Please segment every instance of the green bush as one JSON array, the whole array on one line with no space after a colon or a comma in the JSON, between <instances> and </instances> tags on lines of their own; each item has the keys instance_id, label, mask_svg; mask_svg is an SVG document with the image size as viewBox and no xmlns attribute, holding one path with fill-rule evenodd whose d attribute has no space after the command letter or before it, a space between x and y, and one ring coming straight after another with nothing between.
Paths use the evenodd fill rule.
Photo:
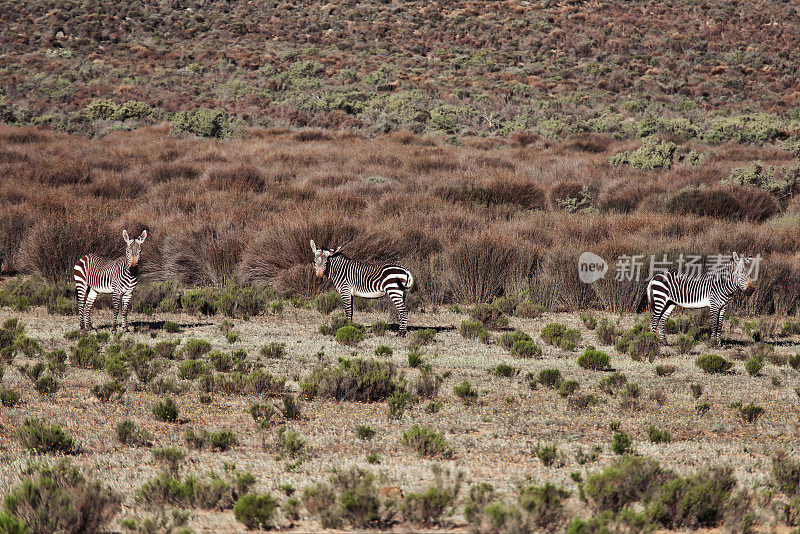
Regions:
<instances>
[{"instance_id":1,"label":"green bush","mask_svg":"<svg viewBox=\"0 0 800 534\"><path fill-rule=\"evenodd\" d=\"M76 467L65 459L54 465L42 464L29 466L21 472L22 484L12 489L5 497L5 512L0 514L0 531L5 534L20 533L48 533L53 532L76 533L106 532L111 530L111 522L121 510L121 496L98 482L87 480ZM13 517L16 521L3 521L3 515Z\"/></svg>"},{"instance_id":2,"label":"green bush","mask_svg":"<svg viewBox=\"0 0 800 534\"><path fill-rule=\"evenodd\" d=\"M165 340L159 342L155 345L154 350L157 356L161 358L168 359L174 359L176 354L176 349L180 344L180 340L169 341Z\"/></svg>"},{"instance_id":3,"label":"green bush","mask_svg":"<svg viewBox=\"0 0 800 534\"><path fill-rule=\"evenodd\" d=\"M19 392L13 389L8 388L0 388L0 402L3 406L13 408L18 403L21 396Z\"/></svg>"},{"instance_id":4,"label":"green bush","mask_svg":"<svg viewBox=\"0 0 800 534\"><path fill-rule=\"evenodd\" d=\"M469 339L474 339L479 338L482 336L489 336L486 328L479 320L466 320L461 323L459 330L462 337Z\"/></svg>"},{"instance_id":5,"label":"green bush","mask_svg":"<svg viewBox=\"0 0 800 534\"><path fill-rule=\"evenodd\" d=\"M239 498L233 508L234 516L236 520L242 523L249 529L261 528L266 530L272 526L273 518L278 507L277 501L268 493L259 495L253 494L248 494Z\"/></svg>"},{"instance_id":6,"label":"green bush","mask_svg":"<svg viewBox=\"0 0 800 534\"><path fill-rule=\"evenodd\" d=\"M598 321L593 315L589 314L584 314L583 312L579 312L579 317L584 324L585 327L590 330L594 330L597 326Z\"/></svg>"},{"instance_id":7,"label":"green bush","mask_svg":"<svg viewBox=\"0 0 800 534\"><path fill-rule=\"evenodd\" d=\"M179 411L175 401L171 398L167 398L161 401L160 401L153 407L152 412L158 420L166 422L176 422Z\"/></svg>"},{"instance_id":8,"label":"green bush","mask_svg":"<svg viewBox=\"0 0 800 534\"><path fill-rule=\"evenodd\" d=\"M557 388L561 383L563 379L559 370L557 369L544 369L539 372L537 379L537 382L552 388Z\"/></svg>"},{"instance_id":9,"label":"green bush","mask_svg":"<svg viewBox=\"0 0 800 534\"><path fill-rule=\"evenodd\" d=\"M519 341L527 341L529 342L533 340L528 334L520 330L516 330L512 332L505 333L498 338L498 342L501 346L507 350L511 350L515 343Z\"/></svg>"},{"instance_id":10,"label":"green bush","mask_svg":"<svg viewBox=\"0 0 800 534\"><path fill-rule=\"evenodd\" d=\"M538 443L533 449L534 455L541 460L544 466L549 467L553 465L558 458L557 448L555 444L543 445Z\"/></svg>"},{"instance_id":11,"label":"green bush","mask_svg":"<svg viewBox=\"0 0 800 534\"><path fill-rule=\"evenodd\" d=\"M375 322L371 326L371 332L377 336L380 336L386 333L389 329L389 324L385 321L380 320Z\"/></svg>"},{"instance_id":12,"label":"green bush","mask_svg":"<svg viewBox=\"0 0 800 534\"><path fill-rule=\"evenodd\" d=\"M183 356L188 359L197 359L211 351L211 344L207 341L193 338L189 338L185 343L182 352Z\"/></svg>"},{"instance_id":13,"label":"green bush","mask_svg":"<svg viewBox=\"0 0 800 534\"><path fill-rule=\"evenodd\" d=\"M581 339L581 335L579 331L575 329L568 329L563 324L557 323L548 323L542 330L540 335L544 341L551 345L570 351L575 350L577 344Z\"/></svg>"},{"instance_id":14,"label":"green bush","mask_svg":"<svg viewBox=\"0 0 800 534\"><path fill-rule=\"evenodd\" d=\"M375 430L368 425L356 425L356 434L360 439L365 440L370 440L375 434Z\"/></svg>"},{"instance_id":15,"label":"green bush","mask_svg":"<svg viewBox=\"0 0 800 534\"><path fill-rule=\"evenodd\" d=\"M41 419L35 418L26 418L23 424L16 430L16 436L20 441L23 447L36 453L43 454L51 454L55 453L70 454L75 454L77 450L74 439L64 432L62 428L55 424L50 424Z\"/></svg>"},{"instance_id":16,"label":"green bush","mask_svg":"<svg viewBox=\"0 0 800 534\"><path fill-rule=\"evenodd\" d=\"M494 306L486 304L479 304L470 310L469 314L472 320L477 321L483 325L486 329L495 330L505 328L508 324L508 319L501 310Z\"/></svg>"},{"instance_id":17,"label":"green bush","mask_svg":"<svg viewBox=\"0 0 800 534\"><path fill-rule=\"evenodd\" d=\"M365 336L363 328L359 328L353 325L348 325L337 329L335 337L336 341L342 344L350 346L354 346L363 341Z\"/></svg>"},{"instance_id":18,"label":"green bush","mask_svg":"<svg viewBox=\"0 0 800 534\"><path fill-rule=\"evenodd\" d=\"M181 330L179 325L177 322L166 320L163 325L163 330L168 333L180 333Z\"/></svg>"},{"instance_id":19,"label":"green bush","mask_svg":"<svg viewBox=\"0 0 800 534\"><path fill-rule=\"evenodd\" d=\"M414 368L418 368L422 363L422 357L417 346L411 348L408 354L408 363L410 367Z\"/></svg>"},{"instance_id":20,"label":"green bush","mask_svg":"<svg viewBox=\"0 0 800 534\"><path fill-rule=\"evenodd\" d=\"M469 381L465 380L459 384L455 386L453 390L457 397L461 399L464 404L471 404L478 396L478 392L474 389L472 387Z\"/></svg>"},{"instance_id":21,"label":"green bush","mask_svg":"<svg viewBox=\"0 0 800 534\"><path fill-rule=\"evenodd\" d=\"M633 167L644 170L653 170L663 168L669 169L672 166L677 147L674 143L666 141L659 141L658 137L653 135L642 138L642 145L635 150L628 152L624 152L612 155L607 159L612 166L618 166L623 164L627 164Z\"/></svg>"},{"instance_id":22,"label":"green bush","mask_svg":"<svg viewBox=\"0 0 800 534\"><path fill-rule=\"evenodd\" d=\"M443 470L438 466L434 466L434 485L423 492L408 493L402 504L403 513L405 518L412 523L424 526L428 528L441 525L443 518L453 513L464 475L460 472L452 477L448 470Z\"/></svg>"},{"instance_id":23,"label":"green bush","mask_svg":"<svg viewBox=\"0 0 800 534\"><path fill-rule=\"evenodd\" d=\"M628 353L635 361L643 361L647 360L651 362L657 358L660 354L660 344L657 335L647 330L645 325L639 323L632 329L622 334L615 343L615 348L621 353Z\"/></svg>"},{"instance_id":24,"label":"green bush","mask_svg":"<svg viewBox=\"0 0 800 534\"><path fill-rule=\"evenodd\" d=\"M518 375L520 373L520 369L504 363L501 363L490 369L489 368L489 373L496 376L507 378L511 378Z\"/></svg>"},{"instance_id":25,"label":"green bush","mask_svg":"<svg viewBox=\"0 0 800 534\"><path fill-rule=\"evenodd\" d=\"M105 359L101 353L100 346L94 335L90 334L80 339L78 343L77 347L73 348L70 355L70 362L74 367L97 370L102 369L105 362Z\"/></svg>"},{"instance_id":26,"label":"green bush","mask_svg":"<svg viewBox=\"0 0 800 534\"><path fill-rule=\"evenodd\" d=\"M664 376L671 376L677 369L675 365L669 364L661 364L656 366L655 371L657 376L663 377Z\"/></svg>"},{"instance_id":27,"label":"green bush","mask_svg":"<svg viewBox=\"0 0 800 534\"><path fill-rule=\"evenodd\" d=\"M645 512L650 520L666 528L675 529L690 527L715 527L723 520L725 505L736 485L736 481L729 469L713 469L694 474L685 478L677 477L664 483L656 492Z\"/></svg>"},{"instance_id":28,"label":"green bush","mask_svg":"<svg viewBox=\"0 0 800 534\"><path fill-rule=\"evenodd\" d=\"M128 364L122 356L118 354L114 354L106 357L104 367L105 371L114 379L118 381L123 382L127 380L131 373Z\"/></svg>"},{"instance_id":29,"label":"green bush","mask_svg":"<svg viewBox=\"0 0 800 534\"><path fill-rule=\"evenodd\" d=\"M671 437L669 433L665 430L660 430L656 427L654 425L650 425L647 432L649 441L655 444L664 443L668 443L671 441Z\"/></svg>"},{"instance_id":30,"label":"green bush","mask_svg":"<svg viewBox=\"0 0 800 534\"><path fill-rule=\"evenodd\" d=\"M438 457L447 459L453 457L453 449L447 442L443 434L437 432L427 427L421 427L416 424L402 434L401 442L403 446L416 452L421 456L426 457Z\"/></svg>"},{"instance_id":31,"label":"green bush","mask_svg":"<svg viewBox=\"0 0 800 534\"><path fill-rule=\"evenodd\" d=\"M359 402L375 402L383 400L391 396L399 386L394 363L375 360L366 360L358 358L351 360L342 359L337 367L324 367L316 370L300 384L303 397L310 400L317 396Z\"/></svg>"},{"instance_id":32,"label":"green bush","mask_svg":"<svg viewBox=\"0 0 800 534\"><path fill-rule=\"evenodd\" d=\"M781 491L789 497L800 494L800 461L792 459L785 453L780 453L772 458L773 465L771 473Z\"/></svg>"},{"instance_id":33,"label":"green bush","mask_svg":"<svg viewBox=\"0 0 800 534\"><path fill-rule=\"evenodd\" d=\"M183 380L194 380L205 373L207 370L207 365L202 361L194 359L190 359L180 363L178 367L177 376Z\"/></svg>"},{"instance_id":34,"label":"green bush","mask_svg":"<svg viewBox=\"0 0 800 534\"><path fill-rule=\"evenodd\" d=\"M534 341L518 340L513 345L510 350L511 354L518 357L526 358L541 357L543 351Z\"/></svg>"},{"instance_id":35,"label":"green bush","mask_svg":"<svg viewBox=\"0 0 800 534\"><path fill-rule=\"evenodd\" d=\"M588 346L583 353L578 359L577 362L579 366L585 369L600 370L607 368L610 360L608 354L602 351L598 350L593 346Z\"/></svg>"},{"instance_id":36,"label":"green bush","mask_svg":"<svg viewBox=\"0 0 800 534\"><path fill-rule=\"evenodd\" d=\"M437 333L436 329L430 328L426 328L415 331L414 336L414 343L417 345L426 345L432 343L435 339L436 333Z\"/></svg>"},{"instance_id":37,"label":"green bush","mask_svg":"<svg viewBox=\"0 0 800 534\"><path fill-rule=\"evenodd\" d=\"M792 355L788 357L788 363L792 368L796 370L800 370L800 354L795 354L797 355Z\"/></svg>"},{"instance_id":38,"label":"green bush","mask_svg":"<svg viewBox=\"0 0 800 534\"><path fill-rule=\"evenodd\" d=\"M49 374L46 374L41 376L37 379L35 384L35 388L40 395L51 395L55 393L58 389L59 385L58 380Z\"/></svg>"},{"instance_id":39,"label":"green bush","mask_svg":"<svg viewBox=\"0 0 800 534\"><path fill-rule=\"evenodd\" d=\"M277 442L276 444L279 450L287 454L292 458L298 458L305 450L307 441L300 436L300 434L295 431L287 431L285 427L282 426L277 429Z\"/></svg>"},{"instance_id":40,"label":"green bush","mask_svg":"<svg viewBox=\"0 0 800 534\"><path fill-rule=\"evenodd\" d=\"M96 385L92 387L91 392L96 397L103 403L108 402L112 397L116 396L117 399L121 399L122 395L125 393L125 389L118 381L114 380L115 381L108 382L101 385Z\"/></svg>"},{"instance_id":41,"label":"green bush","mask_svg":"<svg viewBox=\"0 0 800 534\"><path fill-rule=\"evenodd\" d=\"M695 360L695 364L703 371L710 374L725 373L734 365L731 361L727 360L721 356L714 354L706 354L700 356Z\"/></svg>"},{"instance_id":42,"label":"green bush","mask_svg":"<svg viewBox=\"0 0 800 534\"><path fill-rule=\"evenodd\" d=\"M130 420L125 420L118 423L115 428L118 440L124 445L141 446L151 446L153 437L150 433L143 429L137 428L134 422Z\"/></svg>"},{"instance_id":43,"label":"green bush","mask_svg":"<svg viewBox=\"0 0 800 534\"><path fill-rule=\"evenodd\" d=\"M548 529L561 522L564 519L563 500L569 497L570 493L548 482L543 486L530 486L522 490L518 500L520 506L523 510L527 511L532 522L537 528L537 530Z\"/></svg>"},{"instance_id":44,"label":"green bush","mask_svg":"<svg viewBox=\"0 0 800 534\"><path fill-rule=\"evenodd\" d=\"M179 470L180 463L185 459L186 453L184 450L170 447L155 449L151 451L153 458L164 467L166 471L176 476Z\"/></svg>"},{"instance_id":45,"label":"green bush","mask_svg":"<svg viewBox=\"0 0 800 534\"><path fill-rule=\"evenodd\" d=\"M391 357L393 354L393 350L389 347L385 345L380 345L375 348L374 352L376 356L381 357Z\"/></svg>"},{"instance_id":46,"label":"green bush","mask_svg":"<svg viewBox=\"0 0 800 534\"><path fill-rule=\"evenodd\" d=\"M559 395L563 397L567 397L575 392L579 387L579 382L575 380L565 380L560 383L558 387L558 391Z\"/></svg>"},{"instance_id":47,"label":"green bush","mask_svg":"<svg viewBox=\"0 0 800 534\"><path fill-rule=\"evenodd\" d=\"M418 400L411 394L401 389L397 389L387 400L387 402L389 409L388 415L389 419L400 420L402 419L406 406Z\"/></svg>"},{"instance_id":48,"label":"green bush","mask_svg":"<svg viewBox=\"0 0 800 534\"><path fill-rule=\"evenodd\" d=\"M746 362L744 366L749 375L754 376L759 376L760 372L764 365L763 359L755 357L750 359Z\"/></svg>"},{"instance_id":49,"label":"green bush","mask_svg":"<svg viewBox=\"0 0 800 534\"><path fill-rule=\"evenodd\" d=\"M695 339L690 336L684 334L680 334L677 339L676 346L677 350L679 354L689 354L697 343Z\"/></svg>"},{"instance_id":50,"label":"green bush","mask_svg":"<svg viewBox=\"0 0 800 534\"><path fill-rule=\"evenodd\" d=\"M218 138L223 138L230 137L232 130L232 126L224 109L220 108L210 109L204 108L200 108L192 112L186 111L177 112L172 116L171 121L174 130L178 132L187 132L201 137Z\"/></svg>"},{"instance_id":51,"label":"green bush","mask_svg":"<svg viewBox=\"0 0 800 534\"><path fill-rule=\"evenodd\" d=\"M601 318L595 329L599 341L604 345L613 345L620 334L620 333L617 329L616 325L606 318Z\"/></svg>"},{"instance_id":52,"label":"green bush","mask_svg":"<svg viewBox=\"0 0 800 534\"><path fill-rule=\"evenodd\" d=\"M208 440L210 447L221 451L225 451L239 444L239 440L236 434L230 430L227 429L210 433Z\"/></svg>"},{"instance_id":53,"label":"green bush","mask_svg":"<svg viewBox=\"0 0 800 534\"><path fill-rule=\"evenodd\" d=\"M615 372L599 381L598 385L602 391L608 394L614 394L616 389L620 388L627 383L627 376L622 373L615 371Z\"/></svg>"},{"instance_id":54,"label":"green bush","mask_svg":"<svg viewBox=\"0 0 800 534\"><path fill-rule=\"evenodd\" d=\"M748 405L740 406L739 411L741 418L746 422L751 423L755 422L758 417L764 412L764 408L753 404L751 401Z\"/></svg>"},{"instance_id":55,"label":"green bush","mask_svg":"<svg viewBox=\"0 0 800 534\"><path fill-rule=\"evenodd\" d=\"M321 325L320 329L320 333L324 335L329 335L334 336L339 329L343 327L351 324L355 325L355 323L350 323L343 314L339 313L340 314L333 315L330 320L330 323Z\"/></svg>"},{"instance_id":56,"label":"green bush","mask_svg":"<svg viewBox=\"0 0 800 534\"><path fill-rule=\"evenodd\" d=\"M589 475L583 487L583 492L589 505L596 510L618 512L629 505L646 499L653 495L660 485L675 476L663 470L655 460L627 455L615 459L602 471Z\"/></svg>"},{"instance_id":57,"label":"green bush","mask_svg":"<svg viewBox=\"0 0 800 534\"><path fill-rule=\"evenodd\" d=\"M617 454L621 455L626 454L632 454L633 450L631 445L631 441L627 434L620 432L615 432L612 438L611 450Z\"/></svg>"}]
</instances>

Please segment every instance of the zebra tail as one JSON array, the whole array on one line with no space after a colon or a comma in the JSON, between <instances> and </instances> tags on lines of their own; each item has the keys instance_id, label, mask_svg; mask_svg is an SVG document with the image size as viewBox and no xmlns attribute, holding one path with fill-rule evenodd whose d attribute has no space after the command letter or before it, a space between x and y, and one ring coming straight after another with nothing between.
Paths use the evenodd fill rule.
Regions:
<instances>
[{"instance_id":1,"label":"zebra tail","mask_svg":"<svg viewBox=\"0 0 800 534\"><path fill-rule=\"evenodd\" d=\"M405 291L410 292L416 291L417 287L414 283L414 279L412 274L408 271L408 282L405 287Z\"/></svg>"},{"instance_id":2,"label":"zebra tail","mask_svg":"<svg viewBox=\"0 0 800 534\"><path fill-rule=\"evenodd\" d=\"M653 310L653 301L652 286L648 283L647 289L645 293L641 297L636 310L636 313L641 313L646 310Z\"/></svg>"}]
</instances>

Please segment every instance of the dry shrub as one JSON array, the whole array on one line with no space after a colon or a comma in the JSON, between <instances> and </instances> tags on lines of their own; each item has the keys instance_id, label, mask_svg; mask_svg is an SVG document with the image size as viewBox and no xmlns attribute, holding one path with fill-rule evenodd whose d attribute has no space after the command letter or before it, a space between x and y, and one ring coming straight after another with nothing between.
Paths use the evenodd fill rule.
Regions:
<instances>
[{"instance_id":1,"label":"dry shrub","mask_svg":"<svg viewBox=\"0 0 800 534\"><path fill-rule=\"evenodd\" d=\"M624 180L604 191L600 196L598 200L598 205L601 211L608 212L628 213L636 210L642 201L646 198L655 195L663 195L663 188L656 184L631 183L630 180Z\"/></svg>"},{"instance_id":2,"label":"dry shrub","mask_svg":"<svg viewBox=\"0 0 800 534\"><path fill-rule=\"evenodd\" d=\"M544 284L549 291L545 292L540 288L536 289L536 294L552 294L553 303L546 308L550 309L558 307L571 311L593 307L595 299L595 293L592 285L581 282L578 273L578 259L582 251L565 245L549 249L544 256L542 272L542 276L535 278L534 285Z\"/></svg>"},{"instance_id":3,"label":"dry shrub","mask_svg":"<svg viewBox=\"0 0 800 534\"><path fill-rule=\"evenodd\" d=\"M93 196L108 199L132 199L141 195L145 190L145 185L142 179L137 176L129 175L122 175L112 172L93 171L93 177L89 189Z\"/></svg>"},{"instance_id":4,"label":"dry shrub","mask_svg":"<svg viewBox=\"0 0 800 534\"><path fill-rule=\"evenodd\" d=\"M116 214L102 209L79 209L74 207L68 210L54 210L42 214L38 221L26 235L21 248L19 260L21 267L31 272L37 272L50 281L71 281L75 262L85 254L94 253L110 259L120 256L125 250L125 244L121 233L112 229L108 222L115 219Z\"/></svg>"},{"instance_id":5,"label":"dry shrub","mask_svg":"<svg viewBox=\"0 0 800 534\"><path fill-rule=\"evenodd\" d=\"M293 138L297 141L303 142L314 141L328 141L332 139L331 135L327 132L323 130L317 129L304 129L294 134Z\"/></svg>"},{"instance_id":6,"label":"dry shrub","mask_svg":"<svg viewBox=\"0 0 800 534\"><path fill-rule=\"evenodd\" d=\"M208 187L215 189L230 191L246 191L263 192L267 187L267 183L263 174L257 169L251 166L245 165L241 165L234 167L215 167L209 170L206 175L206 183Z\"/></svg>"},{"instance_id":7,"label":"dry shrub","mask_svg":"<svg viewBox=\"0 0 800 534\"><path fill-rule=\"evenodd\" d=\"M478 235L464 237L449 250L448 258L451 271L450 285L453 296L459 302L477 303L489 301L513 289L514 281L532 279L539 262L538 253L528 253L530 245L507 233L485 232Z\"/></svg>"},{"instance_id":8,"label":"dry shrub","mask_svg":"<svg viewBox=\"0 0 800 534\"><path fill-rule=\"evenodd\" d=\"M486 187L495 203L500 204L509 204L518 206L524 209L534 210L545 209L546 205L545 193L542 188L528 179L523 179L506 176L498 176L489 182Z\"/></svg>"},{"instance_id":9,"label":"dry shrub","mask_svg":"<svg viewBox=\"0 0 800 534\"><path fill-rule=\"evenodd\" d=\"M573 134L567 137L563 147L569 150L596 153L606 152L611 143L610 136L595 133L581 132L582 133Z\"/></svg>"},{"instance_id":10,"label":"dry shrub","mask_svg":"<svg viewBox=\"0 0 800 534\"><path fill-rule=\"evenodd\" d=\"M682 215L691 215L713 217L725 219L739 219L742 215L742 209L739 202L729 189L715 188L696 188L692 187L685 189L670 197L666 204L666 208L670 213Z\"/></svg>"},{"instance_id":11,"label":"dry shrub","mask_svg":"<svg viewBox=\"0 0 800 534\"><path fill-rule=\"evenodd\" d=\"M191 165L178 163L159 163L150 167L147 173L148 178L151 182L160 183L176 179L186 179L190 180L195 178L199 175L197 169Z\"/></svg>"},{"instance_id":12,"label":"dry shrub","mask_svg":"<svg viewBox=\"0 0 800 534\"><path fill-rule=\"evenodd\" d=\"M234 280L238 265L244 250L244 221L232 212L229 216L222 216L217 220L213 219L200 221L187 227L176 228L164 238L163 255L163 272L165 279L175 280L184 284L206 286L223 286Z\"/></svg>"},{"instance_id":13,"label":"dry shrub","mask_svg":"<svg viewBox=\"0 0 800 534\"><path fill-rule=\"evenodd\" d=\"M251 241L245 252L240 270L241 279L245 282L274 283L301 282L301 287L290 287L279 285L279 289L303 293L308 290L308 284L302 269L296 267L310 265L313 258L309 242L312 238L319 247L335 248L342 246L342 252L359 261L395 261L403 253L394 234L380 228L366 229L370 226L358 220L348 218L346 213L338 212L309 210L284 217L280 220L272 221ZM294 268L292 277L282 274Z\"/></svg>"},{"instance_id":14,"label":"dry shrub","mask_svg":"<svg viewBox=\"0 0 800 534\"><path fill-rule=\"evenodd\" d=\"M769 192L753 187L749 187L733 186L730 191L733 197L737 200L740 207L742 218L752 221L758 222L762 222L768 219L780 211L780 206L778 202Z\"/></svg>"},{"instance_id":15,"label":"dry shrub","mask_svg":"<svg viewBox=\"0 0 800 534\"><path fill-rule=\"evenodd\" d=\"M512 146L522 147L526 147L538 141L540 138L538 135L531 132L524 131L520 131L514 133L510 135L508 139Z\"/></svg>"},{"instance_id":16,"label":"dry shrub","mask_svg":"<svg viewBox=\"0 0 800 534\"><path fill-rule=\"evenodd\" d=\"M33 221L34 214L22 204L15 206L7 206L0 208L0 272L14 272L18 270L17 258L21 244L26 232L30 227Z\"/></svg>"}]
</instances>

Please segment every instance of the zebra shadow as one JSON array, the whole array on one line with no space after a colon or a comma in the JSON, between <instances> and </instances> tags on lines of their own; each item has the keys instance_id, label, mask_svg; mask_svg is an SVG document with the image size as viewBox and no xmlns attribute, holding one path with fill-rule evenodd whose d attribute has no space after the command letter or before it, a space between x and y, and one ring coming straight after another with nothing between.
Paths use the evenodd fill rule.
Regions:
<instances>
[{"instance_id":1,"label":"zebra shadow","mask_svg":"<svg viewBox=\"0 0 800 534\"><path fill-rule=\"evenodd\" d=\"M133 327L137 332L158 331L162 331L166 322L164 319L159 321L132 321L128 324ZM215 324L211 322L187 322L185 323L177 323L180 329L207 326Z\"/></svg>"},{"instance_id":2,"label":"zebra shadow","mask_svg":"<svg viewBox=\"0 0 800 534\"><path fill-rule=\"evenodd\" d=\"M426 330L434 330L438 333L445 331L453 331L457 328L453 325L439 326L409 325L407 327L407 332L412 332ZM389 323L389 330L395 332L399 331L399 323Z\"/></svg>"}]
</instances>

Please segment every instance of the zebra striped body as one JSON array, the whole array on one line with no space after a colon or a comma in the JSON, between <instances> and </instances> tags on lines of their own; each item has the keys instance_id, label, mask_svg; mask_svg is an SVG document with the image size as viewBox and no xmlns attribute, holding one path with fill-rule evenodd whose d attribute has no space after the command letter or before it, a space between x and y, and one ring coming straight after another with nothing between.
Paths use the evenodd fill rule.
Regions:
<instances>
[{"instance_id":1,"label":"zebra striped body","mask_svg":"<svg viewBox=\"0 0 800 534\"><path fill-rule=\"evenodd\" d=\"M652 312L651 331L657 334L662 342L666 342L664 327L667 319L677 305L683 308L709 308L709 317L712 339L719 341L722 330L722 323L727 304L738 290L749 291L753 288L752 281L747 275L746 263L749 259L740 258L734 253L734 260L715 271L698 277L687 276L671 271L655 275L649 283L647 289L648 301Z\"/></svg>"},{"instance_id":2,"label":"zebra striped body","mask_svg":"<svg viewBox=\"0 0 800 534\"><path fill-rule=\"evenodd\" d=\"M388 295L397 310L399 317L399 335L406 335L408 319L408 313L405 301L406 293L413 287L414 279L409 270L399 265L390 263L378 264L364 263L352 260L337 250L316 249L312 240L312 249L315 253L315 266L317 270L317 276L327 276L332 282L341 296L348 321L352 321L352 300L354 296L373 299Z\"/></svg>"},{"instance_id":3,"label":"zebra striped body","mask_svg":"<svg viewBox=\"0 0 800 534\"><path fill-rule=\"evenodd\" d=\"M92 328L91 319L91 309L98 294L111 293L113 297L113 329L116 330L117 318L122 303L122 323L123 329L128 330L128 324L127 317L133 290L137 286L138 262L140 247L146 236L146 231L137 239L131 241L125 231L123 235L127 243L126 254L112 261L107 260L95 254L89 254L79 259L74 268L73 273L76 284L76 293L81 330Z\"/></svg>"}]
</instances>

